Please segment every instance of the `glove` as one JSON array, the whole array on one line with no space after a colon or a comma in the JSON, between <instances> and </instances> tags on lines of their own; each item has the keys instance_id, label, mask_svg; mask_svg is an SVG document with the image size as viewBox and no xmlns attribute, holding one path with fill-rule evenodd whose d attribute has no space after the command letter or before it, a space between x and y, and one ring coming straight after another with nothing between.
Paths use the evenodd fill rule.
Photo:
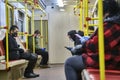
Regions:
<instances>
[{"instance_id":1,"label":"glove","mask_svg":"<svg viewBox=\"0 0 120 80\"><path fill-rule=\"evenodd\" d=\"M91 37L87 36L85 36L80 39L82 44L83 44Z\"/></svg>"},{"instance_id":2,"label":"glove","mask_svg":"<svg viewBox=\"0 0 120 80\"><path fill-rule=\"evenodd\" d=\"M24 53L24 50L20 48L17 50L21 53Z\"/></svg>"},{"instance_id":3,"label":"glove","mask_svg":"<svg viewBox=\"0 0 120 80\"><path fill-rule=\"evenodd\" d=\"M71 49L71 52L75 54L77 51L78 50L83 46L81 45L77 45Z\"/></svg>"},{"instance_id":4,"label":"glove","mask_svg":"<svg viewBox=\"0 0 120 80\"><path fill-rule=\"evenodd\" d=\"M76 50L74 46L71 50L71 51L74 55L76 52Z\"/></svg>"},{"instance_id":5,"label":"glove","mask_svg":"<svg viewBox=\"0 0 120 80\"><path fill-rule=\"evenodd\" d=\"M45 51L47 49L45 48L41 48L42 51Z\"/></svg>"},{"instance_id":6,"label":"glove","mask_svg":"<svg viewBox=\"0 0 120 80\"><path fill-rule=\"evenodd\" d=\"M76 44L75 49L79 49L83 46L81 45L77 45Z\"/></svg>"}]
</instances>

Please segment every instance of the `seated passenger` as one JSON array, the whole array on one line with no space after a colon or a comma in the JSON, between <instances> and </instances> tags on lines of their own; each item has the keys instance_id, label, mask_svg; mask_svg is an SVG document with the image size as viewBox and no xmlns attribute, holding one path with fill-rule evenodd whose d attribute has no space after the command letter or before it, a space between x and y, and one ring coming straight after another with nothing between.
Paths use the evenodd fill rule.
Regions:
<instances>
[{"instance_id":1,"label":"seated passenger","mask_svg":"<svg viewBox=\"0 0 120 80\"><path fill-rule=\"evenodd\" d=\"M120 10L118 5L116 1L114 0L104 0L103 3L103 7L104 23L104 38L105 54L105 69L113 69L120 70L120 18L119 11L120 13L119 9ZM77 53L81 55L79 56L73 56L67 59L64 66L65 66L65 70L66 80L83 80L81 79L81 75L78 76L78 73L81 73L82 70L88 67L97 68L99 68L99 61L98 44L98 33L97 35L98 30L96 30L95 34L88 40L84 43L84 45L78 50L81 50L81 53ZM110 6L113 5L115 6ZM79 78L80 76L80 79Z\"/></svg>"},{"instance_id":2,"label":"seated passenger","mask_svg":"<svg viewBox=\"0 0 120 80\"><path fill-rule=\"evenodd\" d=\"M40 48L40 40L39 42L40 38L40 32L41 31L37 30L34 32L35 42L35 53L37 53L37 54L42 56L42 59L40 63L40 67L43 68L50 68L50 66L48 66L49 55L47 51L46 52L45 48ZM28 42L28 46L31 52L33 52L33 47L32 40L33 42L32 37L34 36L29 36L28 38L29 44Z\"/></svg>"},{"instance_id":3,"label":"seated passenger","mask_svg":"<svg viewBox=\"0 0 120 80\"><path fill-rule=\"evenodd\" d=\"M68 36L70 40L74 42L74 47L64 47L71 51L72 55L79 55L75 52L77 51L75 50L80 51L76 49L80 49L78 48L81 47L81 43L80 38L75 35L77 34L76 30L72 30L68 32Z\"/></svg>"},{"instance_id":4,"label":"seated passenger","mask_svg":"<svg viewBox=\"0 0 120 80\"><path fill-rule=\"evenodd\" d=\"M18 27L16 25L12 25L10 28L10 34L8 34L8 38L9 48L9 60L12 60L25 59L29 61L24 73L24 77L28 78L32 78L39 77L39 75L34 73L33 70L33 69L35 66L37 59L37 55L33 53L25 52L23 49L19 48L19 47L16 41L15 37L17 37L18 31ZM6 50L6 36L3 41L4 47Z\"/></svg>"}]
</instances>

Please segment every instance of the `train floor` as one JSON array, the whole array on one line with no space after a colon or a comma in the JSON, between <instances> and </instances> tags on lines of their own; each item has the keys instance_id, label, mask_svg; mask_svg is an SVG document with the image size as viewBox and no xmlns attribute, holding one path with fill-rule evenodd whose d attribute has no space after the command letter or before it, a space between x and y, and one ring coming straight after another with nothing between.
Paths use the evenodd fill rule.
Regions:
<instances>
[{"instance_id":1,"label":"train floor","mask_svg":"<svg viewBox=\"0 0 120 80\"><path fill-rule=\"evenodd\" d=\"M51 68L47 68L43 69L44 68L38 68L34 69L34 72L38 74L40 74L40 76L36 78L32 78L26 79L28 78L24 78L21 80L65 80L64 67L64 65L62 64L57 64L53 65L50 65Z\"/></svg>"}]
</instances>

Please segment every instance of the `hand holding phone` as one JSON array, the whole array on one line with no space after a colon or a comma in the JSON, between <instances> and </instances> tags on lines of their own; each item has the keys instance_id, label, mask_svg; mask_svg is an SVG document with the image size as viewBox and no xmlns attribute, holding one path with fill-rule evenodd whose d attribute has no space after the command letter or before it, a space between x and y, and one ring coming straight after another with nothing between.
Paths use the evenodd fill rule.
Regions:
<instances>
[{"instance_id":1,"label":"hand holding phone","mask_svg":"<svg viewBox=\"0 0 120 80\"><path fill-rule=\"evenodd\" d=\"M65 46L65 48L69 50L70 52L72 48L73 47L69 47Z\"/></svg>"}]
</instances>

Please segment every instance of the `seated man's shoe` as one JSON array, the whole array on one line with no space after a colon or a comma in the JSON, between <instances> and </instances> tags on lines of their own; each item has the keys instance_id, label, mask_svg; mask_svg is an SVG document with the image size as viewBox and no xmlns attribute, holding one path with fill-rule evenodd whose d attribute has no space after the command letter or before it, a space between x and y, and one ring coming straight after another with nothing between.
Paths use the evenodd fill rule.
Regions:
<instances>
[{"instance_id":1,"label":"seated man's shoe","mask_svg":"<svg viewBox=\"0 0 120 80\"><path fill-rule=\"evenodd\" d=\"M32 78L39 77L39 75L38 74L30 73L26 73L25 72L24 77L28 78Z\"/></svg>"},{"instance_id":2,"label":"seated man's shoe","mask_svg":"<svg viewBox=\"0 0 120 80\"><path fill-rule=\"evenodd\" d=\"M39 77L39 74L32 73L37 77Z\"/></svg>"},{"instance_id":3,"label":"seated man's shoe","mask_svg":"<svg viewBox=\"0 0 120 80\"><path fill-rule=\"evenodd\" d=\"M48 65L41 65L38 67L43 68L50 68L50 66Z\"/></svg>"}]
</instances>

